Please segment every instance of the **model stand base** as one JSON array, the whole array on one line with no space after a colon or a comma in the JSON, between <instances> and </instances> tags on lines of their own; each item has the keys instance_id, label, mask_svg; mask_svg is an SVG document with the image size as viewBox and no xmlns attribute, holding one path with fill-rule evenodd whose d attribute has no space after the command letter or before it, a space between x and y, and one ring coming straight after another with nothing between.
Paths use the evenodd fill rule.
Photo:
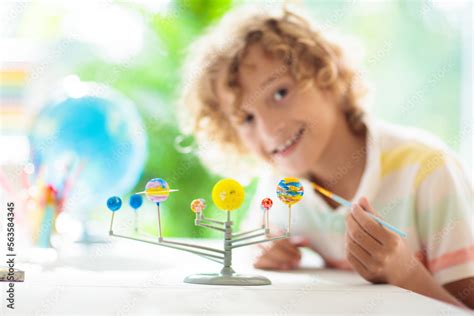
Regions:
<instances>
[{"instance_id":1,"label":"model stand base","mask_svg":"<svg viewBox=\"0 0 474 316\"><path fill-rule=\"evenodd\" d=\"M184 280L185 283L197 284L212 285L234 285L247 286L270 285L272 282L267 278L262 276L256 275L236 274L232 269L228 269L224 268L220 273L198 274L194 274L187 277Z\"/></svg>"}]
</instances>

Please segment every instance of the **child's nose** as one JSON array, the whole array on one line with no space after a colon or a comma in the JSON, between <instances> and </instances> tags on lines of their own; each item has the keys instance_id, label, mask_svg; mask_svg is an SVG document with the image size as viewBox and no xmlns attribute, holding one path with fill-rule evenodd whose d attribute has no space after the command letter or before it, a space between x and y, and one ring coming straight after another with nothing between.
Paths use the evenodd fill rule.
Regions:
<instances>
[{"instance_id":1,"label":"child's nose","mask_svg":"<svg viewBox=\"0 0 474 316\"><path fill-rule=\"evenodd\" d=\"M270 113L273 111L269 111L261 114L260 124L260 134L266 139L273 139L277 138L280 133L282 132L284 123L285 123L285 119L274 113Z\"/></svg>"}]
</instances>

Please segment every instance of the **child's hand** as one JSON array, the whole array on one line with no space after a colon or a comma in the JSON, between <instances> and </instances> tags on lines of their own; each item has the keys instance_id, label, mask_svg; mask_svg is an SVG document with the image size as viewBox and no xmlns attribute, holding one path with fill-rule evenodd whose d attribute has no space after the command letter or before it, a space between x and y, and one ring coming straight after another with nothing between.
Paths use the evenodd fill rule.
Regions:
<instances>
[{"instance_id":1,"label":"child's hand","mask_svg":"<svg viewBox=\"0 0 474 316\"><path fill-rule=\"evenodd\" d=\"M309 241L305 239L296 241L292 241L289 239L282 239L284 240L279 240L265 244L260 245L261 253L254 263L254 267L260 269L289 270L298 268L301 258L301 254L298 248L309 245Z\"/></svg>"},{"instance_id":2,"label":"child's hand","mask_svg":"<svg viewBox=\"0 0 474 316\"><path fill-rule=\"evenodd\" d=\"M348 259L356 271L367 280L374 283L389 283L395 285L401 286L406 280L416 265L417 260L409 248L404 242L400 236L386 229L369 216L366 212L370 212L379 217L380 217L371 206L366 198L361 198L358 204L354 204L351 211L346 218L346 254Z\"/></svg>"}]
</instances>

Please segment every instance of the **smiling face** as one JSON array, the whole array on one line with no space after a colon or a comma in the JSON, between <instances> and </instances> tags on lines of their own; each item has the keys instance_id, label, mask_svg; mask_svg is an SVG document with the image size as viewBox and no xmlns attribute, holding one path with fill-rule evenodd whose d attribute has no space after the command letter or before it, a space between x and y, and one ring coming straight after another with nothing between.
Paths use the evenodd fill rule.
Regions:
<instances>
[{"instance_id":1,"label":"smiling face","mask_svg":"<svg viewBox=\"0 0 474 316\"><path fill-rule=\"evenodd\" d=\"M228 116L232 126L237 133L243 145L252 152L272 164L282 172L296 176L303 176L317 164L330 141L337 127L345 120L342 112L328 92L324 92L312 84L303 90L290 74L282 60L268 56L259 44L253 44L249 48L239 68L239 75L238 79L241 86L241 101L239 105L234 104L235 94L227 87L225 77L225 69L222 70L216 84L216 90L223 111Z\"/></svg>"}]
</instances>

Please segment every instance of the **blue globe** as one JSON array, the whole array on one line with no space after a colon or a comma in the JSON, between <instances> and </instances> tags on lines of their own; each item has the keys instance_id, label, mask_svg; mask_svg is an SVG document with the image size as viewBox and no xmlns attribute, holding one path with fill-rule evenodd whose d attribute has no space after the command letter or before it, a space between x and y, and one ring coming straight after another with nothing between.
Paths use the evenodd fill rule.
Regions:
<instances>
[{"instance_id":1,"label":"blue globe","mask_svg":"<svg viewBox=\"0 0 474 316\"><path fill-rule=\"evenodd\" d=\"M84 206L90 206L103 203L109 196L126 194L135 186L142 173L147 154L147 142L145 130L135 106L131 101L111 90L97 85L90 85L87 91L79 97L66 96L58 101L50 103L41 110L33 122L30 137L33 161L37 168L45 170L45 181L60 189L67 175L67 170L75 170L70 197L76 197L74 202ZM60 168L61 165L72 166ZM100 94L96 92L105 92Z\"/></svg>"},{"instance_id":2,"label":"blue globe","mask_svg":"<svg viewBox=\"0 0 474 316\"><path fill-rule=\"evenodd\" d=\"M107 200L107 206L110 211L114 212L120 209L122 205L122 201L119 197L115 196L111 197Z\"/></svg>"}]
</instances>

